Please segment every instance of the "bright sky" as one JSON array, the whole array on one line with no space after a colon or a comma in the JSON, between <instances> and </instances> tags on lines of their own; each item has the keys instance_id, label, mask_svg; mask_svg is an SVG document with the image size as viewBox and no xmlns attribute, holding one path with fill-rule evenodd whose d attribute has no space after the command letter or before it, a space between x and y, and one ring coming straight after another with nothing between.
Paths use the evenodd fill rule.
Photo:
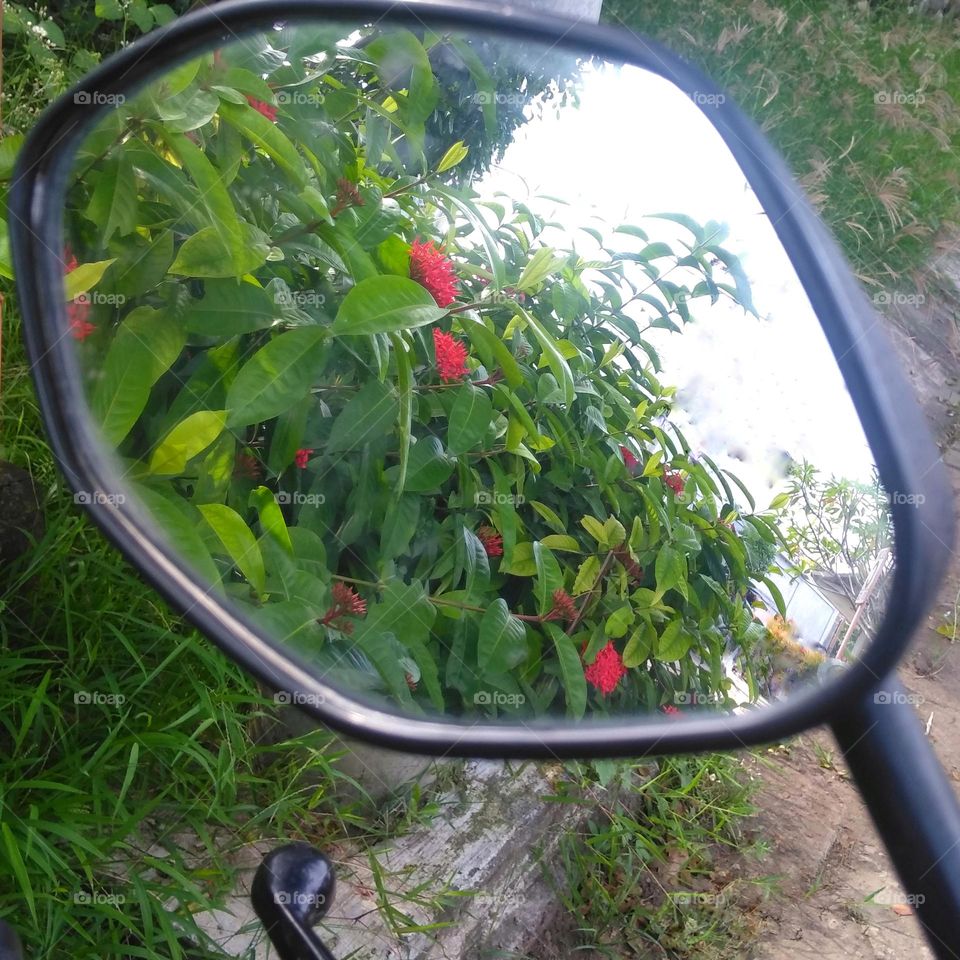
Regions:
<instances>
[{"instance_id":1,"label":"bright sky","mask_svg":"<svg viewBox=\"0 0 960 960\"><path fill-rule=\"evenodd\" d=\"M669 83L638 68L588 73L578 109L572 107L526 124L496 170L481 185L485 195L501 189L517 200L529 197L530 206L574 228L588 224L607 232L622 223L641 224L653 240L674 244L690 234L666 221L644 220L645 214L682 212L703 223L710 220L726 223L731 230L722 245L739 256L750 279L759 321L724 299L711 308L708 297L690 304L696 322L679 335L657 329L648 334L663 359L662 383L678 386L677 421L689 442L735 473L756 496L758 508L764 508L782 476L784 450L797 460L806 458L828 473L869 480L872 459L857 417L818 322L786 254L731 153L699 108ZM592 240L582 231L576 233L576 249L589 259L598 251ZM613 247L635 250L643 244L619 234ZM571 199L570 207L534 198L539 193ZM605 230L594 216L610 225Z\"/></svg>"}]
</instances>

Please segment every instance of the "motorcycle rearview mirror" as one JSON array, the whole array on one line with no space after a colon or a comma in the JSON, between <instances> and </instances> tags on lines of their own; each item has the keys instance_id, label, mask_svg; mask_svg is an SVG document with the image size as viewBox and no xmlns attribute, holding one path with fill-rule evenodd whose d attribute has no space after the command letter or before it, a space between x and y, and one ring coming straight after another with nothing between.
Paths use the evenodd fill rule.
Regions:
<instances>
[{"instance_id":1,"label":"motorcycle rearview mirror","mask_svg":"<svg viewBox=\"0 0 960 960\"><path fill-rule=\"evenodd\" d=\"M868 302L827 233L763 136L706 77L654 42L623 32L469 5L355 2L228 2L171 23L111 58L44 114L20 155L9 220L26 334L47 431L77 500L153 586L214 642L289 702L334 729L393 748L459 756L594 757L745 747L835 720L870 696L893 704L900 688L881 688L935 591L948 556L953 514L940 458Z\"/></svg>"}]
</instances>

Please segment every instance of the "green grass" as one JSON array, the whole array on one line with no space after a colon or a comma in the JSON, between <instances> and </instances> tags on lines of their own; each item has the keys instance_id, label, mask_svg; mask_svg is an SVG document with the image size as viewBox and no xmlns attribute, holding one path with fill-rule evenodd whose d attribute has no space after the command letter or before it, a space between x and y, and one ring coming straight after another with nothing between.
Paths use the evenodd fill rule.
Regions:
<instances>
[{"instance_id":1,"label":"green grass","mask_svg":"<svg viewBox=\"0 0 960 960\"><path fill-rule=\"evenodd\" d=\"M677 960L725 960L739 956L743 946L752 941L756 929L755 905L770 892L771 881L763 878L743 879L737 864L763 854L763 844L744 834L744 821L755 812L751 800L755 786L746 780L740 761L729 755L665 758L652 777L648 767L629 764L594 766L600 777L584 772L576 796L577 802L591 802L596 812L581 835L562 838L562 881L559 892L578 925L582 950L613 958L667 956Z\"/></svg>"},{"instance_id":2,"label":"green grass","mask_svg":"<svg viewBox=\"0 0 960 960\"><path fill-rule=\"evenodd\" d=\"M205 640L183 627L81 515L61 485L40 431L34 402L16 339L6 336L1 456L30 469L45 499L46 533L27 558L0 571L0 712L0 875L0 915L21 931L31 957L180 957L180 937L191 932L190 912L211 905L232 883L229 861L239 846L255 838L307 839L322 844L345 833L359 817L351 808L338 809L325 786L306 786L297 773L309 763L313 782L331 785L338 776L332 758L307 739L266 749L249 736L273 702ZM166 907L171 897L183 906L173 914Z\"/></svg>"},{"instance_id":3,"label":"green grass","mask_svg":"<svg viewBox=\"0 0 960 960\"><path fill-rule=\"evenodd\" d=\"M960 21L911 14L906 3L857 4L843 0L643 0L604 0L604 19L655 37L711 75L755 119L779 149L842 246L860 279L877 293L925 284L924 266L937 244L948 237L960 218L960 172L955 151L960 141ZM669 140L655 148L669 150Z\"/></svg>"}]
</instances>

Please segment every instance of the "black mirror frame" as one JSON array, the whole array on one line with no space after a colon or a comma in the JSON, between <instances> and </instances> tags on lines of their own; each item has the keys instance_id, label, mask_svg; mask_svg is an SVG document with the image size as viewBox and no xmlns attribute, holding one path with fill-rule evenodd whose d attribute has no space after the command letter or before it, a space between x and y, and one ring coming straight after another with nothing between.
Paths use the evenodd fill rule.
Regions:
<instances>
[{"instance_id":1,"label":"black mirror frame","mask_svg":"<svg viewBox=\"0 0 960 960\"><path fill-rule=\"evenodd\" d=\"M166 600L226 653L268 686L291 694L291 701L322 723L345 734L392 748L433 755L539 758L631 756L738 748L782 738L843 715L845 706L859 701L892 670L934 595L949 556L954 524L951 492L940 457L872 306L854 279L839 250L780 159L753 123L703 74L660 45L622 29L531 15L510 7L450 4L431 0L230 0L192 13L152 33L113 56L44 112L19 155L9 199L10 231L27 347L43 417L57 461L74 489L104 494L84 506L100 528ZM711 714L671 723L645 716L608 723L496 723L412 718L346 695L311 675L310 667L205 590L134 500L115 502L125 488L96 439L70 347L62 287L62 198L72 154L86 131L106 111L110 94L126 94L172 64L281 20L290 23L324 18L480 31L587 52L644 68L670 81L699 104L724 139L767 212L820 321L844 377L887 491L912 494L892 503L896 564L891 593L894 598L876 637L859 662L828 687L812 689L768 709L735 715ZM74 102L83 89L98 91L100 103Z\"/></svg>"}]
</instances>

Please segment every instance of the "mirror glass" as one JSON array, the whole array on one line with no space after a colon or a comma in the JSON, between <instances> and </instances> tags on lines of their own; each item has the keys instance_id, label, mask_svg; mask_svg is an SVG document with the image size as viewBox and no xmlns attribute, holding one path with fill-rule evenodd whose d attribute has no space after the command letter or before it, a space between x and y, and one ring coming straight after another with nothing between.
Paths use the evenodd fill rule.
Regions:
<instances>
[{"instance_id":1,"label":"mirror glass","mask_svg":"<svg viewBox=\"0 0 960 960\"><path fill-rule=\"evenodd\" d=\"M862 429L821 329L773 227L710 119L723 96L680 90L644 69L494 36L327 22L274 26L175 66L126 98L83 90L77 104L107 105L76 154L65 198L63 250L66 339L75 354L95 432L132 498L203 585L338 689L408 714L506 720L648 714L673 723L706 711L751 711L830 679L863 653L883 614L891 573L890 496L880 488ZM103 491L80 491L77 500L107 499Z\"/></svg>"}]
</instances>

